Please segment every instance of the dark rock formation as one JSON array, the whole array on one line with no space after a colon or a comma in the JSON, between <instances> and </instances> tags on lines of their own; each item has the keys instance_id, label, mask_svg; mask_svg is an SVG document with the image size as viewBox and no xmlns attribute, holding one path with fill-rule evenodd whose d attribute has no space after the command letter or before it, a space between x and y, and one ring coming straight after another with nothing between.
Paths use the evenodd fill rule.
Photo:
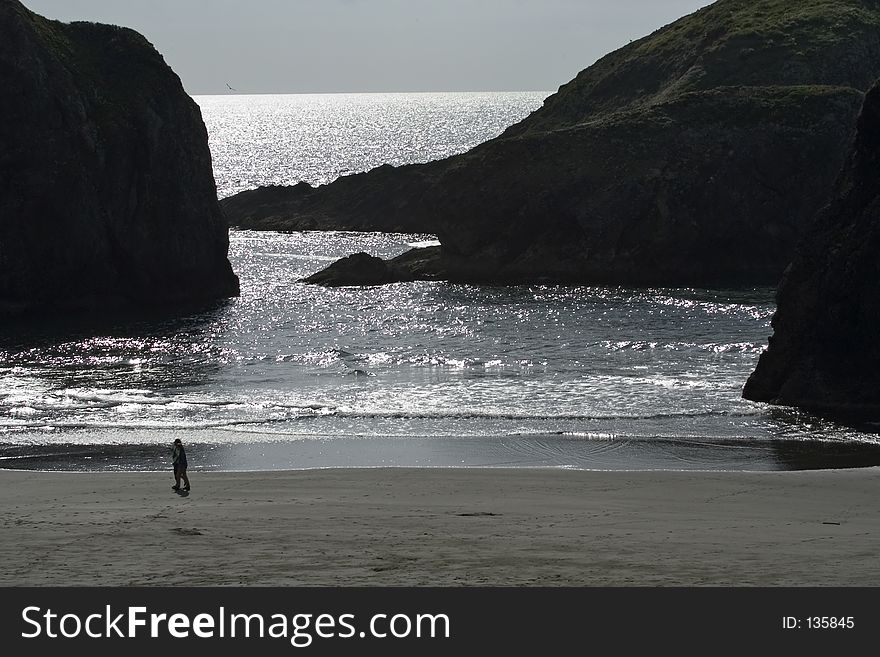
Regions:
<instances>
[{"instance_id":1,"label":"dark rock formation","mask_svg":"<svg viewBox=\"0 0 880 657\"><path fill-rule=\"evenodd\" d=\"M786 272L778 292L778 310L773 320L774 336L743 391L747 399L801 407L824 415L853 420L880 420L880 256L880 88L879 84L868 93L859 121L856 144L840 180L838 196L823 212L798 249L796 258Z\"/></svg>"},{"instance_id":2,"label":"dark rock formation","mask_svg":"<svg viewBox=\"0 0 880 657\"><path fill-rule=\"evenodd\" d=\"M140 35L128 29L88 23L61 24L33 14L16 0L0 0L0 187L0 314L43 310L165 305L230 296L238 293L238 281L227 260L228 232L216 195L206 131L198 108L158 52Z\"/></svg>"},{"instance_id":3,"label":"dark rock formation","mask_svg":"<svg viewBox=\"0 0 880 657\"><path fill-rule=\"evenodd\" d=\"M727 285L776 282L792 256L796 240L829 197L836 176L842 166L864 92L880 73L880 4L875 0L721 0L599 60L545 102L544 107L500 136L462 155L429 164L375 170L314 189L302 186L284 196L279 190L259 191L224 201L232 225L290 230L306 228L419 231L437 234L443 245L444 266L452 279L480 282L597 282L639 284Z\"/></svg>"},{"instance_id":4,"label":"dark rock formation","mask_svg":"<svg viewBox=\"0 0 880 657\"><path fill-rule=\"evenodd\" d=\"M445 274L440 265L440 247L430 247L413 249L388 261L363 253L358 253L339 260L320 272L306 278L302 282L330 287L353 286L373 286L399 282L409 282L419 280L435 280L444 278Z\"/></svg>"},{"instance_id":5,"label":"dark rock formation","mask_svg":"<svg viewBox=\"0 0 880 657\"><path fill-rule=\"evenodd\" d=\"M340 259L327 268L303 280L302 282L330 287L347 286L369 286L382 285L394 282L388 263L383 259L361 252Z\"/></svg>"},{"instance_id":6,"label":"dark rock formation","mask_svg":"<svg viewBox=\"0 0 880 657\"><path fill-rule=\"evenodd\" d=\"M384 165L365 174L342 177L331 185L333 192L328 194L328 187L313 188L305 182L291 187L279 186L264 187L242 192L220 202L229 223L238 228L256 230L296 231L315 230L342 230L398 233L431 233L420 204L421 196L432 182L423 172L431 165L399 167Z\"/></svg>"}]
</instances>

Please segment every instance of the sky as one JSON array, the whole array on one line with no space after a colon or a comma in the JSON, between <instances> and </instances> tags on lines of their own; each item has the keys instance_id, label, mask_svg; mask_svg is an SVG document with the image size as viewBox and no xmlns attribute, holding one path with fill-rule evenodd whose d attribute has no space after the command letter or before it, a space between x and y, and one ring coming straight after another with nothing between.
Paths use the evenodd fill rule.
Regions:
<instances>
[{"instance_id":1,"label":"sky","mask_svg":"<svg viewBox=\"0 0 880 657\"><path fill-rule=\"evenodd\" d=\"M227 83L241 93L414 92L423 91L553 91L603 55L707 4L710 0L23 0L24 4L37 13L62 21L85 20L124 25L143 33L165 57L191 94L228 93Z\"/></svg>"}]
</instances>

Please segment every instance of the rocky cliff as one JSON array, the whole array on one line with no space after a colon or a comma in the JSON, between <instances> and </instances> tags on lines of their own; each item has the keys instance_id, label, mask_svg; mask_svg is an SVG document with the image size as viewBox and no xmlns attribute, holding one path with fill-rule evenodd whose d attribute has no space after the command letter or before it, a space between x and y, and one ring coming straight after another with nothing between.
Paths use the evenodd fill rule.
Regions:
<instances>
[{"instance_id":1,"label":"rocky cliff","mask_svg":"<svg viewBox=\"0 0 880 657\"><path fill-rule=\"evenodd\" d=\"M774 336L743 391L747 399L801 407L823 414L853 420L880 420L880 341L877 336L880 323L880 152L880 85L868 92L859 120L855 146L838 184L838 196L822 213L799 247L795 260L787 270L778 292L778 310L773 320Z\"/></svg>"},{"instance_id":2,"label":"rocky cliff","mask_svg":"<svg viewBox=\"0 0 880 657\"><path fill-rule=\"evenodd\" d=\"M544 107L500 136L462 155L429 164L379 170L345 178L324 187L257 190L223 202L231 223L245 228L401 230L436 233L443 244L443 267L452 279L481 282L586 282L705 285L775 284L791 257L799 235L826 202L845 157L864 92L880 73L880 3L876 0L721 0L599 60L545 101Z\"/></svg>"},{"instance_id":3,"label":"rocky cliff","mask_svg":"<svg viewBox=\"0 0 880 657\"><path fill-rule=\"evenodd\" d=\"M36 310L154 306L231 296L238 293L238 282L227 259L228 231L216 195L206 131L199 110L158 52L140 35L128 29L88 23L63 24L38 17L15 0L0 0L0 188L0 314Z\"/></svg>"}]
</instances>

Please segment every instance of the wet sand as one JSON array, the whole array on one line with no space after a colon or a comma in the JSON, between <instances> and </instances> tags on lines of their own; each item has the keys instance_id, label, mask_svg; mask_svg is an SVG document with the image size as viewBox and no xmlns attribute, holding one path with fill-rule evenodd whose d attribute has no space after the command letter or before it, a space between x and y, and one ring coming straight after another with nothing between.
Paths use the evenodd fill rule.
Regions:
<instances>
[{"instance_id":1,"label":"wet sand","mask_svg":"<svg viewBox=\"0 0 880 657\"><path fill-rule=\"evenodd\" d=\"M0 586L80 585L290 585L294 586L379 585L623 586L880 585L880 501L880 468L853 470L748 473L596 472L560 470L392 469L241 473L191 473L193 490L186 498L172 493L170 473L60 473L0 472Z\"/></svg>"}]
</instances>

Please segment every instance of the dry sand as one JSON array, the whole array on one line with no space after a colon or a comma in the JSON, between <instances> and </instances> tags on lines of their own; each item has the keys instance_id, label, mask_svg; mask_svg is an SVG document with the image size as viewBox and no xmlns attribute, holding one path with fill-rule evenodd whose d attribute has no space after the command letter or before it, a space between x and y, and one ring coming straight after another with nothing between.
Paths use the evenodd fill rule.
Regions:
<instances>
[{"instance_id":1,"label":"dry sand","mask_svg":"<svg viewBox=\"0 0 880 657\"><path fill-rule=\"evenodd\" d=\"M445 470L381 469L259 473L192 473L193 492L186 498L172 493L169 473L109 474L63 474L0 472L0 584L5 585L572 585L880 585L880 469L836 471L763 473L589 472L558 470Z\"/></svg>"}]
</instances>

